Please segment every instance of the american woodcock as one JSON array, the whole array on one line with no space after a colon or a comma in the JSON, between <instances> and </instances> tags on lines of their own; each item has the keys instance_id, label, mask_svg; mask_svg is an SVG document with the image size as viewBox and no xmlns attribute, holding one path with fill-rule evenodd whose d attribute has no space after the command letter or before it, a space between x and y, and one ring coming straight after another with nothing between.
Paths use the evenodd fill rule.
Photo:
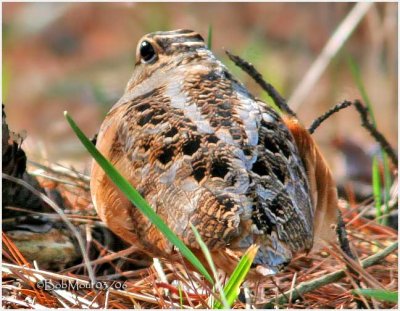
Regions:
<instances>
[{"instance_id":1,"label":"american woodcock","mask_svg":"<svg viewBox=\"0 0 400 311\"><path fill-rule=\"evenodd\" d=\"M196 253L201 253L189 223L194 225L212 253L216 265L229 273L234 267L234 263L252 243L260 246L254 262L255 270L263 275L274 273L290 261L294 253L311 251L314 240L332 241L334 232L331 225L336 223L337 194L329 169L310 135L295 119L280 116L266 104L254 97L209 50L199 34L189 30L150 33L138 43L135 68L124 95L112 108L102 124L97 141L97 147L134 186L175 233ZM95 206L100 217L117 235L153 256L171 257L175 250L162 234L135 208L106 176L95 162L92 169L91 192Z\"/></svg>"}]
</instances>

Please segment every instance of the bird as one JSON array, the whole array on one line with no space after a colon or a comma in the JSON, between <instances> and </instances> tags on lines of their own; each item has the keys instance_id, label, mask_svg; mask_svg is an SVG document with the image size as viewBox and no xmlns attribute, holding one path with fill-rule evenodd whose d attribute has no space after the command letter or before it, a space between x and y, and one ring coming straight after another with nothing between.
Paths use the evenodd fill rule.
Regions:
<instances>
[{"instance_id":1,"label":"bird","mask_svg":"<svg viewBox=\"0 0 400 311\"><path fill-rule=\"evenodd\" d=\"M198 256L202 253L190 225L195 227L209 250L216 266L227 273L232 273L235 264L252 244L260 246L250 271L262 277L278 273L288 264L296 253L307 253L320 241L333 242L337 208L337 194L330 170L317 145L298 120L290 116L283 116L250 93L211 52L200 34L187 28L170 31L160 31L147 34L140 39L136 51L136 63L123 95L107 114L100 128L95 146L121 173L147 201L154 210L180 239ZM111 230L125 241L153 257L173 258L177 251L155 226L133 205L111 181L97 163L93 161L90 187L94 205L100 218Z\"/></svg>"}]
</instances>

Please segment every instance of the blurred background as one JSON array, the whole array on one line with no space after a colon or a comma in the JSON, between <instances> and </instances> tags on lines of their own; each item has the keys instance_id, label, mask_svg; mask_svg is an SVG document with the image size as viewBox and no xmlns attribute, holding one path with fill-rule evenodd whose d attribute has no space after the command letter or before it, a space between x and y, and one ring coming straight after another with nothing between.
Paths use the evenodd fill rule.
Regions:
<instances>
[{"instance_id":1,"label":"blurred background","mask_svg":"<svg viewBox=\"0 0 400 311\"><path fill-rule=\"evenodd\" d=\"M289 98L336 29L353 7L353 3L124 3L3 3L3 99L10 128L15 131L28 133L23 145L29 159L42 162L46 160L73 165L88 172L90 159L68 126L62 112L67 110L90 138L96 133L106 113L122 94L134 66L136 44L141 37L148 32L181 28L193 29L207 38L208 28L212 26L212 50L254 94L266 100L267 96L239 69L228 60L224 53L226 49L252 62L270 83L274 85L285 98ZM307 126L318 116L337 103L361 97L348 61L350 55L360 68L360 74L373 107L378 127L393 145L397 147L397 54L397 3L375 3L369 10L343 47L334 57L297 112L301 121ZM358 169L368 176L370 167L368 155L375 143L361 126L358 115L352 107L335 115L320 127L314 135L328 159L338 180L350 171L344 159L351 157L354 163L368 163Z\"/></svg>"}]
</instances>

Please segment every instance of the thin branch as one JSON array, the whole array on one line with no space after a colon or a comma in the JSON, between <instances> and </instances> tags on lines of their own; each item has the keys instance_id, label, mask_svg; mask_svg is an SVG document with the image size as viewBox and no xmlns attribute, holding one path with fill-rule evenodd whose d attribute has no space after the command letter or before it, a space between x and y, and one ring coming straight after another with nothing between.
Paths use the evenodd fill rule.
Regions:
<instances>
[{"instance_id":1,"label":"thin branch","mask_svg":"<svg viewBox=\"0 0 400 311\"><path fill-rule=\"evenodd\" d=\"M383 135L378 131L370 120L369 117L369 112L367 108L360 101L356 100L354 103L355 108L356 108L360 115L362 123L362 126L367 129L367 130L376 141L380 144L381 148L385 151L392 161L397 168L398 164L398 157L394 149L389 143Z\"/></svg>"},{"instance_id":2,"label":"thin branch","mask_svg":"<svg viewBox=\"0 0 400 311\"><path fill-rule=\"evenodd\" d=\"M42 193L23 180L14 177L6 174L2 173L2 178L16 183L26 188L34 194L40 198L52 208L53 208L56 213L58 213L61 218L72 232L76 238L78 242L83 258L86 267L91 281L93 284L96 282L95 275L93 271L91 264L90 266L90 261L86 252L83 240L81 235L75 227L69 220L66 216L61 208L57 204Z\"/></svg>"},{"instance_id":3,"label":"thin branch","mask_svg":"<svg viewBox=\"0 0 400 311\"><path fill-rule=\"evenodd\" d=\"M327 119L332 115L343 109L348 107L353 104L352 103L352 102L346 100L336 105L325 113L313 121L308 130L310 134L313 134L316 129Z\"/></svg>"},{"instance_id":4,"label":"thin branch","mask_svg":"<svg viewBox=\"0 0 400 311\"><path fill-rule=\"evenodd\" d=\"M338 238L340 247L346 255L348 255L351 259L356 260L357 260L357 256L351 250L349 241L347 237L347 234L344 221L340 210L338 210L338 222L337 226L336 231Z\"/></svg>"},{"instance_id":5,"label":"thin branch","mask_svg":"<svg viewBox=\"0 0 400 311\"><path fill-rule=\"evenodd\" d=\"M346 260L346 254L352 261L357 261L357 255L351 250L344 221L340 210L338 210L338 221L337 225L336 232L338 239L340 248L343 253L342 255ZM346 266L349 272L353 273L358 276L360 275L352 266L349 262L345 260ZM363 300L357 300L357 308L364 309L368 307ZM354 281L357 287L361 288L361 282L357 277Z\"/></svg>"},{"instance_id":6,"label":"thin branch","mask_svg":"<svg viewBox=\"0 0 400 311\"><path fill-rule=\"evenodd\" d=\"M279 295L276 299L274 298L268 303L261 307L264 308L274 308L275 300L277 305L281 305L288 302L288 297L292 294L292 301L294 301L304 294L319 288L326 285L337 281L346 276L345 271L348 269L343 269L336 272L331 273L322 277L306 282L300 284L292 290L287 291L283 295ZM365 269L376 264L381 262L387 256L398 248L398 242L394 242L394 243L387 247L381 251L361 261L361 267Z\"/></svg>"},{"instance_id":7,"label":"thin branch","mask_svg":"<svg viewBox=\"0 0 400 311\"><path fill-rule=\"evenodd\" d=\"M51 164L51 166L47 166L37 162L28 159L27 162L28 163L47 172L50 172L54 174L63 176L69 178L76 179L76 178L83 182L90 182L90 176L88 176L71 168L68 168L62 165L57 163ZM58 169L52 166L59 166L60 168Z\"/></svg>"},{"instance_id":8,"label":"thin branch","mask_svg":"<svg viewBox=\"0 0 400 311\"><path fill-rule=\"evenodd\" d=\"M97 259L90 262L91 265L98 265L124 257L128 256L129 255L134 252L138 251L138 247L134 245L131 246L123 250L103 256L102 257ZM61 271L62 273L69 272L82 267L85 265L83 264L79 264L65 269Z\"/></svg>"},{"instance_id":9,"label":"thin branch","mask_svg":"<svg viewBox=\"0 0 400 311\"><path fill-rule=\"evenodd\" d=\"M361 124L380 145L382 149L386 152L395 166L398 166L398 158L397 154L395 150L386 139L383 134L379 132L372 122L370 121L369 112L368 108L363 105L359 100L353 102L345 101L335 106L321 116L314 120L310 126L308 130L312 135L318 127L333 114L343 109L352 105L355 107L359 114L361 119Z\"/></svg>"},{"instance_id":10,"label":"thin branch","mask_svg":"<svg viewBox=\"0 0 400 311\"><path fill-rule=\"evenodd\" d=\"M287 104L286 101L273 86L264 80L263 77L252 64L243 59L238 56L232 54L228 51L225 51L228 56L237 66L243 70L250 76L254 79L256 83L260 85L262 89L266 91L268 95L272 98L274 102L281 110L290 115L295 117L296 115L290 108Z\"/></svg>"},{"instance_id":11,"label":"thin branch","mask_svg":"<svg viewBox=\"0 0 400 311\"><path fill-rule=\"evenodd\" d=\"M386 257L392 252L396 250L398 247L398 241L392 244L381 251L361 261L361 265L363 268L367 268L376 264L381 261Z\"/></svg>"}]
</instances>

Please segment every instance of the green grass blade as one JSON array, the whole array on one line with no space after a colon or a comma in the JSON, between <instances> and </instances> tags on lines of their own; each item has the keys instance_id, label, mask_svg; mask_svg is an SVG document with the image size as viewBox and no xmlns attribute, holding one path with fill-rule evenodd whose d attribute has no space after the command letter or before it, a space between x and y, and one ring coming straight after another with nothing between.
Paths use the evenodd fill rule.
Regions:
<instances>
[{"instance_id":1,"label":"green grass blade","mask_svg":"<svg viewBox=\"0 0 400 311\"><path fill-rule=\"evenodd\" d=\"M377 218L379 223L381 223L382 218L380 218L382 214L381 207L382 206L381 199L381 185L379 169L379 164L377 156L373 156L372 169L372 179L373 193L375 205L376 213L375 217Z\"/></svg>"},{"instance_id":2,"label":"green grass blade","mask_svg":"<svg viewBox=\"0 0 400 311\"><path fill-rule=\"evenodd\" d=\"M213 284L213 280L206 269L197 258L190 250L172 231L154 211L140 194L132 186L108 161L96 148L88 138L82 132L67 112L64 112L65 117L73 130L79 139L88 151L107 175L118 187L131 202L161 231L168 240L180 250L182 254L206 279Z\"/></svg>"},{"instance_id":3,"label":"green grass blade","mask_svg":"<svg viewBox=\"0 0 400 311\"><path fill-rule=\"evenodd\" d=\"M389 302L398 303L398 292L394 292L382 290L374 289L358 289L353 291L353 293L355 293L368 297L383 301Z\"/></svg>"},{"instance_id":4,"label":"green grass blade","mask_svg":"<svg viewBox=\"0 0 400 311\"><path fill-rule=\"evenodd\" d=\"M180 308L183 309L183 294L181 284L181 282L179 282L178 287L179 298L180 304Z\"/></svg>"},{"instance_id":5,"label":"green grass blade","mask_svg":"<svg viewBox=\"0 0 400 311\"><path fill-rule=\"evenodd\" d=\"M250 269L252 262L253 262L258 250L258 246L252 244L240 260L224 288L224 290L229 307L231 307L237 298L239 293L240 286L245 279ZM221 309L221 305L219 302L215 302L214 308Z\"/></svg>"},{"instance_id":6,"label":"green grass blade","mask_svg":"<svg viewBox=\"0 0 400 311\"><path fill-rule=\"evenodd\" d=\"M383 162L384 192L384 197L385 207L384 214L387 216L382 219L382 223L383 225L387 225L388 219L388 215L390 211L389 209L390 193L390 189L392 185L392 181L389 164L389 160L387 155L386 152L382 151Z\"/></svg>"},{"instance_id":7,"label":"green grass blade","mask_svg":"<svg viewBox=\"0 0 400 311\"><path fill-rule=\"evenodd\" d=\"M202 251L213 273L215 281L215 284L217 289L220 294L220 298L225 309L229 309L229 306L226 299L225 294L219 279L217 271L208 248L202 239L199 233L195 227L190 223L191 228L194 233L196 239L199 244Z\"/></svg>"},{"instance_id":8,"label":"green grass blade","mask_svg":"<svg viewBox=\"0 0 400 311\"><path fill-rule=\"evenodd\" d=\"M213 29L211 23L208 28L207 46L210 51L212 48L212 39Z\"/></svg>"}]
</instances>

